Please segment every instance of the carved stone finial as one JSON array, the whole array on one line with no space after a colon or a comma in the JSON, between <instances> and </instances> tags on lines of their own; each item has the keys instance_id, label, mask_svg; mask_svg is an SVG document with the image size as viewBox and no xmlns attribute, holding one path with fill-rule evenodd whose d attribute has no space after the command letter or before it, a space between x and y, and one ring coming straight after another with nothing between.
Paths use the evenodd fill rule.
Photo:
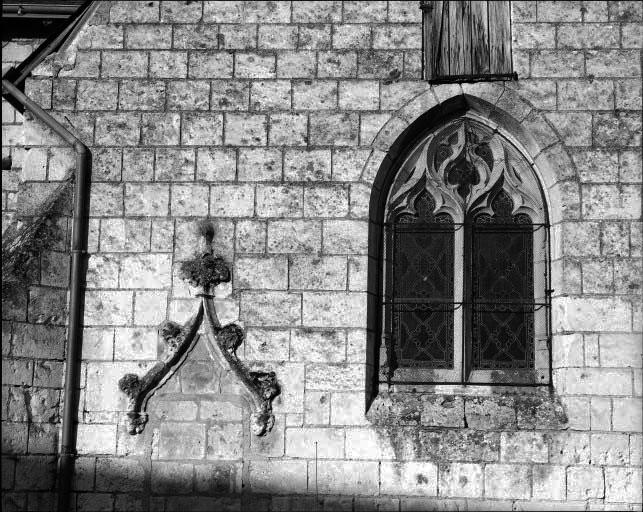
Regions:
<instances>
[{"instance_id":1,"label":"carved stone finial","mask_svg":"<svg viewBox=\"0 0 643 512\"><path fill-rule=\"evenodd\" d=\"M171 321L164 321L159 325L158 332L165 345L165 350L161 359L142 377L132 374L125 375L119 381L119 387L128 397L128 433L137 434L142 432L148 419L145 409L148 400L160 385L164 382L180 367L189 348L195 339L205 314L207 330L215 340L215 344L208 344L212 354L224 367L232 371L241 382L246 393L250 397L255 409L251 415L251 429L253 433L260 436L271 430L274 423L274 417L272 413L272 400L281 392L274 372L250 372L237 357L236 351L244 339L243 331L237 324L229 324L222 327L217 317L211 290L219 284L230 281L231 275L229 268L224 259L213 255L211 244L214 236L214 229L210 221L204 221L197 226L205 241L205 246L201 256L185 262L181 265L180 276L194 287L202 288L201 298L198 313L183 326Z\"/></svg>"}]
</instances>

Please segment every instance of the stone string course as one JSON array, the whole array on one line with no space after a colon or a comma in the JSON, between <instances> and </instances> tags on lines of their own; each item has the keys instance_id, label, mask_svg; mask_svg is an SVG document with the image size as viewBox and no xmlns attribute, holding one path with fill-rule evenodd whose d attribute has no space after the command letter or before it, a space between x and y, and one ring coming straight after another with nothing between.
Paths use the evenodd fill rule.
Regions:
<instances>
[{"instance_id":1,"label":"stone string course","mask_svg":"<svg viewBox=\"0 0 643 512\"><path fill-rule=\"evenodd\" d=\"M200 2L103 2L65 54L47 59L26 83L27 94L78 134L92 151L91 213L75 487L75 510L477 510L638 510L641 506L641 329L641 7L638 2L512 2L513 59L519 82L430 86L421 80L421 13L418 2ZM393 141L421 114L464 91L516 120L520 138L543 176L552 224L553 322L553 391L444 389L410 395L381 394L366 417L367 334L366 325L369 201L373 180ZM64 351L67 260L65 240L42 255L30 289L3 306L2 449L3 510L52 509ZM180 262L192 258L199 245L197 223L207 216L215 223L214 249L232 265L232 283L218 287L215 302L223 324L235 321L244 327L246 339L237 353L254 371L276 371L283 393L274 401L275 427L265 438L252 437L236 382L220 372L200 340L178 373L149 401L150 422L140 437L126 433L126 399L116 384L125 373L144 374L158 358L156 327L165 319L182 323L198 309L197 292L179 279ZM28 215L74 164L73 152L27 115L24 123L3 100L3 155L13 155L14 170L3 172L3 224L18 214ZM20 62L29 52L16 42L2 51Z\"/></svg>"}]
</instances>

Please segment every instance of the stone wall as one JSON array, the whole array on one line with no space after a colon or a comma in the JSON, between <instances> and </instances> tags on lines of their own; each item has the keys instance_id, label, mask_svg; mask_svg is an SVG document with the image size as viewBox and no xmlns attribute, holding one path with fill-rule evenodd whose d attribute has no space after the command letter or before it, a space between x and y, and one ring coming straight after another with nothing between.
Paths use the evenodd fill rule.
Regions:
<instances>
[{"instance_id":1,"label":"stone wall","mask_svg":"<svg viewBox=\"0 0 643 512\"><path fill-rule=\"evenodd\" d=\"M290 510L561 509L638 509L641 503L641 121L640 56L641 6L636 2L512 2L513 58L519 82L431 86L421 80L421 12L417 2L143 2L104 2L66 54L48 59L27 83L28 94L78 133L92 151L91 219L75 493L77 510L238 510ZM535 162L548 196L552 228L553 318L553 389L475 387L380 393L366 415L367 363L367 293L369 200L373 181L394 142L420 115L466 93L483 115L503 120ZM201 338L180 369L149 402L150 420L142 434L132 437L125 428L126 398L116 383L127 372L142 374L158 359L156 326L165 319L183 322L198 309L197 291L178 279L178 267L200 247L196 223L207 216L215 223L214 249L233 267L232 283L217 288L215 302L223 323L239 321L247 337L237 353L251 368L275 370L283 392L274 402L275 427L263 437L252 436L235 379L222 378ZM2 472L7 499L22 504L37 486L19 470L26 449L15 448L8 428L23 420L3 415L3 450L19 463ZM25 192L61 177L49 159L49 174L24 161ZM24 133L47 148L58 144L34 122ZM13 326L9 346L24 348ZM7 396L2 409L19 402Z\"/></svg>"},{"instance_id":2,"label":"stone wall","mask_svg":"<svg viewBox=\"0 0 643 512\"><path fill-rule=\"evenodd\" d=\"M36 243L44 251L23 254L30 255L21 266L24 272L15 286L5 279L3 267L2 337L2 510L46 509L52 506L60 414L60 397L62 385L67 295L67 219L64 207L50 217L50 226L39 231ZM28 223L41 213L41 206L56 190L65 169L60 169L59 150L56 143L34 141L23 125L23 115L2 99L2 226L4 251L9 237L23 223ZM35 50L42 41L30 39L3 42L2 53L3 74L11 67L17 66Z\"/></svg>"}]
</instances>

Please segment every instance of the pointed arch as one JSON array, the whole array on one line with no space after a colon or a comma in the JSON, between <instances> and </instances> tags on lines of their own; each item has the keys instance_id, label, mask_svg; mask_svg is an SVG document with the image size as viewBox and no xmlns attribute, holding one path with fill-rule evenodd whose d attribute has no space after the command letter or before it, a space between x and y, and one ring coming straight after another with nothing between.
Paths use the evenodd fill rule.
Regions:
<instances>
[{"instance_id":1,"label":"pointed arch","mask_svg":"<svg viewBox=\"0 0 643 512\"><path fill-rule=\"evenodd\" d=\"M382 302L386 286L382 277L385 246L384 226L393 212L411 215L418 214L416 202L428 193L433 215L447 214L456 224L475 212L480 215L493 216L503 193L513 216L523 215L536 225L550 226L549 193L555 192L560 180L576 173L569 158L558 159L553 166L549 161L551 155L566 155L558 136L536 109L510 89L497 84L467 84L435 87L418 95L401 108L383 128L373 142L373 153L365 165L362 180L372 184L370 208L369 251L368 355L367 394L374 398L377 392L383 354L382 345L383 322L386 309ZM464 190L448 175L447 168L457 159L468 162L476 171L475 179ZM436 164L437 148L451 137L450 154ZM410 124L407 118L427 105L433 105ZM475 152L484 143L489 154ZM503 107L512 110L518 118L507 113ZM544 284L542 293L551 287ZM542 237L537 243L549 242ZM547 338L550 323L547 318ZM561 218L557 211L552 217ZM533 129L534 123L542 129Z\"/></svg>"}]
</instances>

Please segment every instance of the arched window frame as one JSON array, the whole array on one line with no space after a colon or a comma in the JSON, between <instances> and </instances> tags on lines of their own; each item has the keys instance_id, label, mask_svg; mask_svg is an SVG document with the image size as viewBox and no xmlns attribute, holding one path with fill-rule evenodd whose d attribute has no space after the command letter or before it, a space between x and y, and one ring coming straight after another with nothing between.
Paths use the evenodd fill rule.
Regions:
<instances>
[{"instance_id":1,"label":"arched window frame","mask_svg":"<svg viewBox=\"0 0 643 512\"><path fill-rule=\"evenodd\" d=\"M533 161L510 134L494 123L470 110L422 134L411 146L401 164L394 167L385 200L383 249L380 254L381 325L380 329L379 382L389 384L436 384L551 385L551 299L549 243L549 225L546 200ZM476 229L473 219L481 215L493 215L492 200L501 190L509 196L513 204L512 216L528 216L532 226L533 311L534 341L533 368L513 369L509 368L477 369L472 367L472 313L471 284L473 280L471 262L466 262L464 257L471 258L472 230ZM396 342L391 339L392 303L391 229L393 216L417 214L413 203L423 191L431 195L433 216L448 215L453 223L454 268L453 273L453 369L400 366L396 364ZM479 180L464 194L457 192L458 184L447 182L444 170L457 158L465 158L479 174ZM436 145L455 135L451 153L436 167L429 162L435 155ZM479 141L473 143L467 132L482 137L490 150L492 160L485 159L473 151Z\"/></svg>"}]
</instances>

